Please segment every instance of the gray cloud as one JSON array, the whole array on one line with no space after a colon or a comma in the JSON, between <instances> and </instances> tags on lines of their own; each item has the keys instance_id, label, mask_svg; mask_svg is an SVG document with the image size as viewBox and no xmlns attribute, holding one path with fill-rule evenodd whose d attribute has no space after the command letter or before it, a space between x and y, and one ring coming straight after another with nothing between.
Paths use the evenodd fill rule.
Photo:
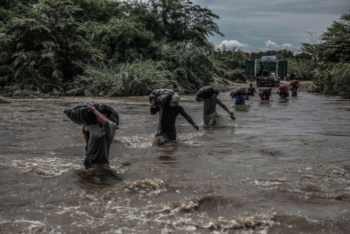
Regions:
<instances>
[{"instance_id":1,"label":"gray cloud","mask_svg":"<svg viewBox=\"0 0 350 234\"><path fill-rule=\"evenodd\" d=\"M301 43L318 43L320 35L331 25L334 20L338 20L342 14L347 13L350 8L350 0L344 0L279 0L197 0L193 0L193 3L212 10L216 14L222 18L216 21L219 26L221 31L225 34L224 38L217 36L208 39L216 46L229 45L230 40L232 45L238 45L237 42L247 46L241 46L242 50L247 51L252 51L265 50L275 48L287 48L296 51L300 48Z\"/></svg>"}]
</instances>

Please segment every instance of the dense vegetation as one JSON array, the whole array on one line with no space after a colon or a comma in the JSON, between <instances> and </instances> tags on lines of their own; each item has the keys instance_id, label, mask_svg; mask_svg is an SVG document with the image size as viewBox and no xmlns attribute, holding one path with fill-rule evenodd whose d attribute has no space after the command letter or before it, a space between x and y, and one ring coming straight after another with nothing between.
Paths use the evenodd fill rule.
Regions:
<instances>
[{"instance_id":1,"label":"dense vegetation","mask_svg":"<svg viewBox=\"0 0 350 234\"><path fill-rule=\"evenodd\" d=\"M335 21L326 31L321 37L322 42L319 44L303 44L303 51L311 56L316 68L314 71L313 80L315 84L319 89L322 92L329 95L336 94L342 95L343 97L350 98L350 13L342 15L339 21Z\"/></svg>"},{"instance_id":2,"label":"dense vegetation","mask_svg":"<svg viewBox=\"0 0 350 234\"><path fill-rule=\"evenodd\" d=\"M0 11L0 82L2 95L11 95L32 92L79 95L146 95L155 88L169 88L186 93L192 93L213 79L215 70L211 54L215 47L206 40L210 36L222 34L214 20L220 18L208 9L193 5L189 0L165 0L131 1L126 2L107 0L1 0Z\"/></svg>"},{"instance_id":3,"label":"dense vegetation","mask_svg":"<svg viewBox=\"0 0 350 234\"><path fill-rule=\"evenodd\" d=\"M335 22L322 39L324 43L317 45L304 45L304 52L296 55L286 50L251 53L246 53L238 49L216 48L206 39L210 36L223 35L215 22L219 17L210 10L193 4L188 0L159 0L137 1L97 0L0 0L0 91L2 95L10 96L35 94L66 95L120 96L135 95L146 95L156 88L170 88L183 93L193 93L201 87L214 80L225 84L227 80L244 82L248 78L244 76L245 60L259 58L263 55L276 55L281 59L289 60L289 71L298 73L300 79L315 79L315 83L324 91L331 94L346 93L343 89L348 79L349 57L346 53L349 49L349 16L343 16L341 23ZM339 31L344 34L335 40L331 33L339 35ZM347 42L342 41L347 37Z\"/></svg>"}]
</instances>

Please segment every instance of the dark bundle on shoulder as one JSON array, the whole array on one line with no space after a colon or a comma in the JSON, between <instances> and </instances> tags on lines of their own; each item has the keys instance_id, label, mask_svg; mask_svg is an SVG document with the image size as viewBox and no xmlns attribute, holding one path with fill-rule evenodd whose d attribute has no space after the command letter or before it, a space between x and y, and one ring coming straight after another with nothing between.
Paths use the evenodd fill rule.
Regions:
<instances>
[{"instance_id":1,"label":"dark bundle on shoulder","mask_svg":"<svg viewBox=\"0 0 350 234\"><path fill-rule=\"evenodd\" d=\"M265 95L271 96L272 90L272 88L263 88L262 90L262 94Z\"/></svg>"},{"instance_id":2,"label":"dark bundle on shoulder","mask_svg":"<svg viewBox=\"0 0 350 234\"><path fill-rule=\"evenodd\" d=\"M243 87L241 88L237 88L231 92L231 96L242 95L240 94L244 95L248 95L248 91L244 88Z\"/></svg>"},{"instance_id":3,"label":"dark bundle on shoulder","mask_svg":"<svg viewBox=\"0 0 350 234\"><path fill-rule=\"evenodd\" d=\"M117 127L119 124L119 116L117 112L111 107L110 106L105 104L92 101L85 101L78 104L77 104L70 108L68 108L63 112L75 123L81 125L88 125L95 124L97 123L97 119L94 113L93 112L89 112L86 106L90 103L93 103L95 107L99 112L103 113L107 111L108 112L112 113L111 118L110 120L116 123Z\"/></svg>"},{"instance_id":4,"label":"dark bundle on shoulder","mask_svg":"<svg viewBox=\"0 0 350 234\"><path fill-rule=\"evenodd\" d=\"M211 86L205 86L201 88L197 93L197 97L200 98L207 98L211 97L211 96L214 92L214 88Z\"/></svg>"},{"instance_id":5,"label":"dark bundle on shoulder","mask_svg":"<svg viewBox=\"0 0 350 234\"><path fill-rule=\"evenodd\" d=\"M149 96L149 102L151 102L154 98L156 101L156 106L159 107L163 107L169 105L171 98L175 93L173 90L167 89L155 89Z\"/></svg>"}]
</instances>

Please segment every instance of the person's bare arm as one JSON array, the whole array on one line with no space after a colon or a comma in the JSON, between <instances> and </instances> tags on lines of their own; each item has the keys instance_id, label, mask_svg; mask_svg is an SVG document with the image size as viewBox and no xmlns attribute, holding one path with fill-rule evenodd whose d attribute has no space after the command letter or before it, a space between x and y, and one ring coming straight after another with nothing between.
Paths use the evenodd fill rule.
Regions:
<instances>
[{"instance_id":1,"label":"person's bare arm","mask_svg":"<svg viewBox=\"0 0 350 234\"><path fill-rule=\"evenodd\" d=\"M82 130L86 144L85 151L87 151L88 144L90 137L90 133L84 130L84 126Z\"/></svg>"},{"instance_id":2,"label":"person's bare arm","mask_svg":"<svg viewBox=\"0 0 350 234\"><path fill-rule=\"evenodd\" d=\"M217 104L219 105L227 112L231 115L233 115L233 112L229 111L229 110L226 105L222 103L220 99L217 98Z\"/></svg>"},{"instance_id":3,"label":"person's bare arm","mask_svg":"<svg viewBox=\"0 0 350 234\"><path fill-rule=\"evenodd\" d=\"M91 110L95 115L97 119L100 123L102 123L103 126L107 123L108 119L102 114L97 110L96 110L94 105L93 103L89 103L87 106L87 108L90 112Z\"/></svg>"}]
</instances>

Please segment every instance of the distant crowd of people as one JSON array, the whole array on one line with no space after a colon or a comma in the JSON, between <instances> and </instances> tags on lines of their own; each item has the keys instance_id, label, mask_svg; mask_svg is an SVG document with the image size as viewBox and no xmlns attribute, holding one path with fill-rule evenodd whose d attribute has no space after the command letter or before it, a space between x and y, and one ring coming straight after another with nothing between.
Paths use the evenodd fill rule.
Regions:
<instances>
[{"instance_id":1,"label":"distant crowd of people","mask_svg":"<svg viewBox=\"0 0 350 234\"><path fill-rule=\"evenodd\" d=\"M83 133L86 143L86 157L84 163L87 169L92 167L96 164L100 164L109 165L109 150L118 126L112 118L112 111L105 109L97 109L92 102L83 107L93 113L97 120L96 124L87 125L83 127ZM199 127L179 103L180 101L180 95L171 90L155 90L158 94L155 96L150 96L150 113L153 115L159 113L159 123L156 135L157 140L156 143L160 145L170 141L176 141L177 135L175 124L177 116L181 115L198 131ZM216 105L221 106L230 116L235 121L234 113L228 109L229 108L218 99L219 91L210 86L206 86L201 89L207 95L199 95L200 90L195 98L196 102L203 102L203 122L204 126L209 127L215 126L220 117L216 110ZM249 96L259 95L260 100L269 102L272 88L261 88L258 93L251 83L249 88L238 88L231 92L231 97L235 99L235 105L245 105L245 101L249 100ZM289 90L292 90L292 96L297 96L297 92L299 85L298 77L295 75L295 80L291 81L288 88L287 84L279 85L277 93L280 95L281 99L286 99L289 95ZM159 96L165 95L165 91L172 93L165 97L167 101L160 105L159 102Z\"/></svg>"}]
</instances>

